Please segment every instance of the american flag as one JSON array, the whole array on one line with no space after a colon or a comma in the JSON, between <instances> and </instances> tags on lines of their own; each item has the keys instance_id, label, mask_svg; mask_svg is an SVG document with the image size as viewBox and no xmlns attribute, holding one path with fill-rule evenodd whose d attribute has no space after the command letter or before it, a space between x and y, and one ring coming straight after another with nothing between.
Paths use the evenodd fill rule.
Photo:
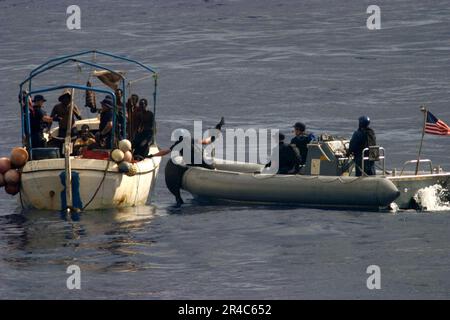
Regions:
<instances>
[{"instance_id":1,"label":"american flag","mask_svg":"<svg viewBox=\"0 0 450 320\"><path fill-rule=\"evenodd\" d=\"M450 128L447 124L440 120L435 117L431 112L427 111L427 117L425 127L425 133L436 135L450 135Z\"/></svg>"}]
</instances>

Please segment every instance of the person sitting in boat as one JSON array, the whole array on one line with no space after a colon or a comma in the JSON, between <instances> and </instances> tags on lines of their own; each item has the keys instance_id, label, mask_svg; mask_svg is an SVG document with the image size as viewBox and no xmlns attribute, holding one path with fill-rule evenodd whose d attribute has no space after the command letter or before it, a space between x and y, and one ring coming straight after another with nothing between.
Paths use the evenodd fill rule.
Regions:
<instances>
[{"instance_id":1,"label":"person sitting in boat","mask_svg":"<svg viewBox=\"0 0 450 320\"><path fill-rule=\"evenodd\" d=\"M146 99L140 99L138 109L141 116L136 122L137 132L133 141L134 156L137 158L145 158L149 154L149 150L150 146L153 141L154 116L153 112L147 109L148 103Z\"/></svg>"},{"instance_id":2,"label":"person sitting in boat","mask_svg":"<svg viewBox=\"0 0 450 320\"><path fill-rule=\"evenodd\" d=\"M58 98L59 104L55 105L51 113L51 116L54 121L59 123L58 138L65 138L67 131L67 127L69 116L70 109L70 105L72 101L72 97L70 92L66 91ZM72 128L69 128L72 130L71 135L76 137L77 133L75 123L75 118L79 120L82 119L80 111L78 107L74 103L73 105Z\"/></svg>"},{"instance_id":3,"label":"person sitting in boat","mask_svg":"<svg viewBox=\"0 0 450 320\"><path fill-rule=\"evenodd\" d=\"M165 179L166 185L171 193L175 196L178 207L182 205L184 202L181 197L180 190L181 190L183 174L187 168L174 163L174 159L170 159L167 163L165 170ZM203 148L198 148L199 143L201 146L213 143L215 139L214 135L209 137L195 143L195 139L191 139L190 144L190 149L191 153L186 165L191 166L198 166L210 169L214 169L213 165L206 162L203 155ZM189 132L185 129L181 129L180 136L178 140L172 146L167 149L160 150L158 153L148 155L147 158L158 157L158 156L162 157L171 153L178 145L184 141L184 137L190 136ZM215 127L216 130L220 131L225 122L223 116L219 122ZM183 148L178 152L184 159L183 152ZM201 159L201 163L196 163L195 159Z\"/></svg>"},{"instance_id":4,"label":"person sitting in boat","mask_svg":"<svg viewBox=\"0 0 450 320\"><path fill-rule=\"evenodd\" d=\"M307 146L311 141L315 139L314 135L311 133L307 134L306 131L306 125L300 122L298 122L294 124L294 132L295 136L291 139L291 144L293 144L298 148L301 158L300 164L301 166L305 165L307 157L308 150Z\"/></svg>"},{"instance_id":5,"label":"person sitting in boat","mask_svg":"<svg viewBox=\"0 0 450 320\"><path fill-rule=\"evenodd\" d=\"M42 148L46 147L46 141L43 134L45 129L51 126L52 122L52 118L48 116L46 112L43 110L44 104L47 100L41 95L36 95L33 100L33 106L30 110L30 120L31 138L32 148Z\"/></svg>"},{"instance_id":6,"label":"person sitting in boat","mask_svg":"<svg viewBox=\"0 0 450 320\"><path fill-rule=\"evenodd\" d=\"M363 154L363 150L368 147L376 145L376 137L375 133L373 129L369 128L370 122L370 118L366 116L362 116L358 119L359 123L359 127L357 131L355 131L350 141L349 148L347 156L353 155L356 169L356 176L362 176L362 170L361 166ZM364 161L364 171L366 175L374 175L376 174L374 161Z\"/></svg>"},{"instance_id":7,"label":"person sitting in boat","mask_svg":"<svg viewBox=\"0 0 450 320\"><path fill-rule=\"evenodd\" d=\"M271 161L264 167L267 168L274 166L278 166L277 174L294 174L298 173L300 164L302 159L299 151L297 147L293 144L289 145L284 142L286 136L282 133L279 133L279 144L273 151ZM278 160L275 155L278 153Z\"/></svg>"},{"instance_id":8,"label":"person sitting in boat","mask_svg":"<svg viewBox=\"0 0 450 320\"><path fill-rule=\"evenodd\" d=\"M96 142L95 137L90 131L89 125L85 124L81 127L79 138L75 141L74 146L74 155L81 155L85 149L92 145Z\"/></svg>"},{"instance_id":9,"label":"person sitting in boat","mask_svg":"<svg viewBox=\"0 0 450 320\"><path fill-rule=\"evenodd\" d=\"M111 142L112 137L113 121L113 101L111 96L107 95L101 102L102 110L101 108L100 119L99 130L96 136L96 140L98 147L103 149L107 149L111 148L112 140Z\"/></svg>"}]
</instances>

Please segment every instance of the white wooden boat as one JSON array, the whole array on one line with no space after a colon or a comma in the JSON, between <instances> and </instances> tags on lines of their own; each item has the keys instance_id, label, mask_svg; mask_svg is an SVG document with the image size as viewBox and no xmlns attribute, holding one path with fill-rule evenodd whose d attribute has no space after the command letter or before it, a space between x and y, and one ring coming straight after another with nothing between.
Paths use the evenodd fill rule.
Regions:
<instances>
[{"instance_id":1,"label":"white wooden boat","mask_svg":"<svg viewBox=\"0 0 450 320\"><path fill-rule=\"evenodd\" d=\"M85 210L92 210L145 205L149 196L155 185L161 158L157 157L141 161L136 163L136 174L132 176L119 172L118 166L115 162L107 160L83 159L71 157L72 173L72 191L73 205L77 208ZM67 204L65 197L65 189L63 175L65 171L65 158L29 161L22 170L21 200L24 207L45 210L62 210ZM157 146L152 146L150 152L154 153L158 152Z\"/></svg>"},{"instance_id":2,"label":"white wooden boat","mask_svg":"<svg viewBox=\"0 0 450 320\"><path fill-rule=\"evenodd\" d=\"M59 148L48 150L33 147L30 135L30 128L29 124L30 108L29 101L32 96L39 94L50 94L55 91L59 96L61 90L72 89L72 98L75 92L94 92L108 95L112 98L114 115L111 144L107 150L103 150L104 154L119 146L119 126L118 113L127 114L126 108L127 94L131 94L130 89L130 83L146 79L153 80L153 113L156 114L156 99L157 75L154 70L134 60L95 50L82 52L52 59L31 71L30 75L20 86L20 103L22 114L22 135L24 139L24 146L30 154L30 159L21 170L21 184L19 200L23 207L45 210L93 210L144 205L147 201L155 185L159 169L161 158L147 158L141 161L133 161L130 172L119 171L119 165L107 156L100 159L71 155L70 149L71 140L70 133L66 135L64 146L64 155L59 155ZM64 64L74 64L78 67L85 66L90 69L89 74L89 79L100 70L117 77L117 84L122 84L115 87L101 80L100 84L105 84L110 87L103 88L96 86L75 84L71 83L58 86L39 88L33 86L36 76ZM123 72L116 72L98 62L99 57L110 58L116 61L133 64L133 68L137 66L149 74L137 80L132 80L125 77ZM75 122L75 126L79 131L83 124L88 124L92 133L99 130L99 117L94 117ZM155 141L155 123L153 123L153 143L150 147L149 154L158 152L158 147ZM117 88L122 88L122 108L119 107L117 92ZM37 151L50 151L48 156L36 157ZM94 55L93 63L81 59L86 55ZM50 136L57 136L58 128L53 128ZM122 119L121 126L126 129L126 119ZM69 110L71 115L73 108L73 99ZM73 126L69 120L68 128ZM96 113L95 107L91 112ZM51 154L52 150L57 155ZM126 139L127 130L124 134Z\"/></svg>"}]
</instances>

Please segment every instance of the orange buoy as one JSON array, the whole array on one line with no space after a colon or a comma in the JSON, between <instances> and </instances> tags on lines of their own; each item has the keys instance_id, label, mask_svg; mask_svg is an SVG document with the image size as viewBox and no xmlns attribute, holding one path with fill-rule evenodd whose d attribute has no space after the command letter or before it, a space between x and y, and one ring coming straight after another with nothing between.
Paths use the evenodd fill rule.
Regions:
<instances>
[{"instance_id":1,"label":"orange buoy","mask_svg":"<svg viewBox=\"0 0 450 320\"><path fill-rule=\"evenodd\" d=\"M130 151L126 151L124 154L124 156L123 161L128 162L132 162L133 158L133 156L131 152Z\"/></svg>"},{"instance_id":2,"label":"orange buoy","mask_svg":"<svg viewBox=\"0 0 450 320\"><path fill-rule=\"evenodd\" d=\"M4 187L6 183L5 180L4 176L1 172L0 175L0 187Z\"/></svg>"},{"instance_id":3,"label":"orange buoy","mask_svg":"<svg viewBox=\"0 0 450 320\"><path fill-rule=\"evenodd\" d=\"M8 194L13 195L14 195L18 194L20 190L20 186L17 184L7 184L5 188L5 190Z\"/></svg>"},{"instance_id":4,"label":"orange buoy","mask_svg":"<svg viewBox=\"0 0 450 320\"><path fill-rule=\"evenodd\" d=\"M6 157L2 157L1 159L0 157L0 173L3 174L7 172L7 171L11 169L11 164L10 159Z\"/></svg>"},{"instance_id":5,"label":"orange buoy","mask_svg":"<svg viewBox=\"0 0 450 320\"><path fill-rule=\"evenodd\" d=\"M10 159L12 168L20 168L24 166L25 165L29 158L28 152L23 148L19 147L17 147L12 150Z\"/></svg>"},{"instance_id":6,"label":"orange buoy","mask_svg":"<svg viewBox=\"0 0 450 320\"><path fill-rule=\"evenodd\" d=\"M11 169L4 174L4 179L7 185L18 185L20 182L20 175L18 171L14 169Z\"/></svg>"}]
</instances>

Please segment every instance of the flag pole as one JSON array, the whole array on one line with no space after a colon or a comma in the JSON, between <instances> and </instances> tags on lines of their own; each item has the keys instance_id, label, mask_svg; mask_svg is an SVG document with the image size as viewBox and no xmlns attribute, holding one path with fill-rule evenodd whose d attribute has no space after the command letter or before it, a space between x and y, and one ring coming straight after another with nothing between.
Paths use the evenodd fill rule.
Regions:
<instances>
[{"instance_id":1,"label":"flag pole","mask_svg":"<svg viewBox=\"0 0 450 320\"><path fill-rule=\"evenodd\" d=\"M420 111L422 111L424 114L424 118L422 134L420 145L419 149L418 156L416 164L415 175L418 175L419 166L420 162L420 158L422 149L423 142L425 134L425 129L426 125L427 115L428 112L425 106L422 105Z\"/></svg>"}]
</instances>

